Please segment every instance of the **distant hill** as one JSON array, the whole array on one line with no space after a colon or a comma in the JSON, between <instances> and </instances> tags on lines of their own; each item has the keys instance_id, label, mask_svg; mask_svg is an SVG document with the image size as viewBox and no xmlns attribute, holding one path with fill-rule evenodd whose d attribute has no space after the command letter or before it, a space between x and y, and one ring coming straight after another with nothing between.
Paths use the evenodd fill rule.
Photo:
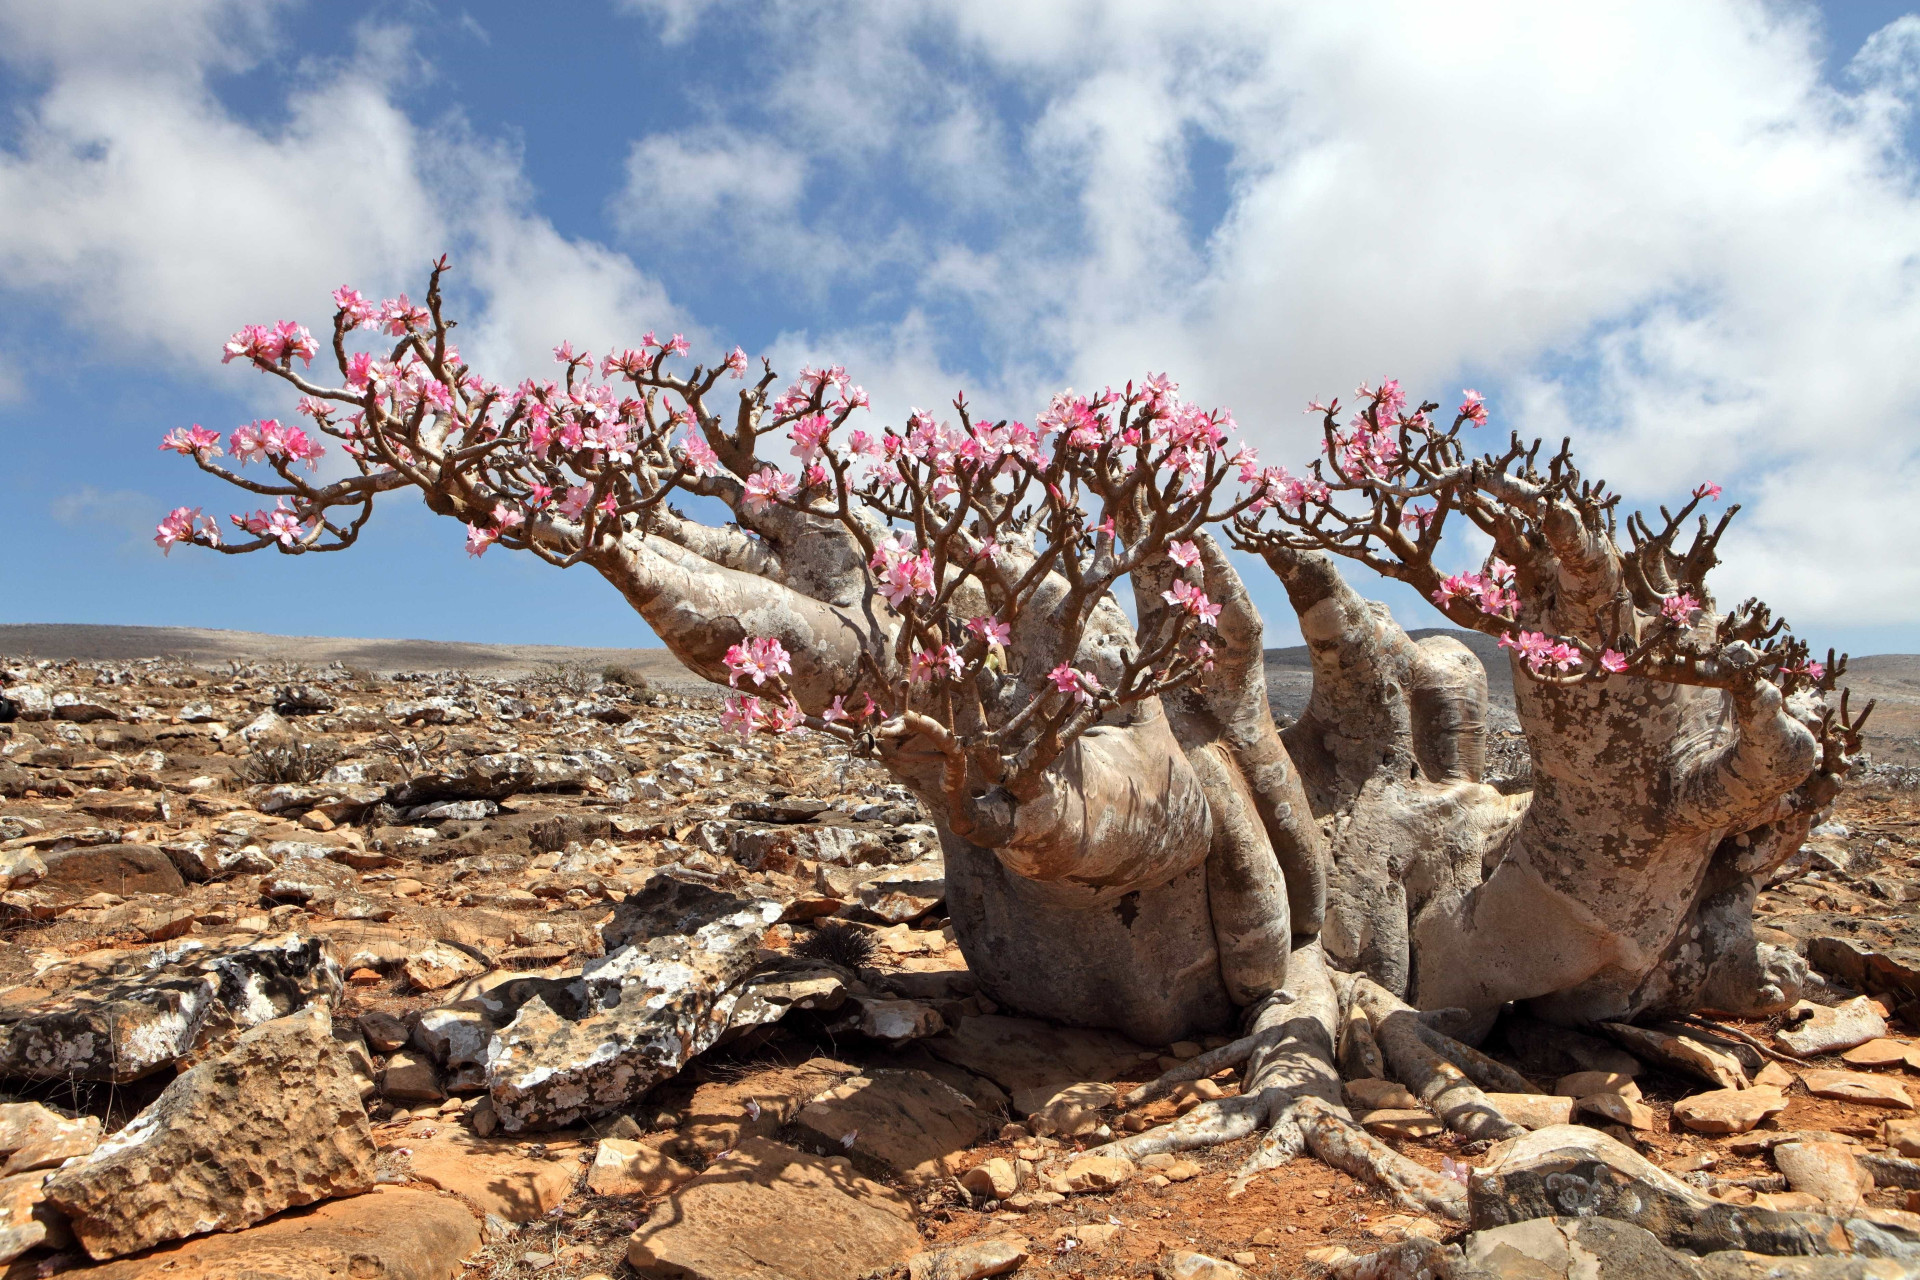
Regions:
<instances>
[{"instance_id":1,"label":"distant hill","mask_svg":"<svg viewBox=\"0 0 1920 1280\"><path fill-rule=\"evenodd\" d=\"M578 662L596 670L612 664L630 666L663 687L710 687L686 670L665 648L593 648L538 645L500 645L404 639L360 639L283 636L213 629L37 623L0 625L0 654L51 659L124 660L171 656L214 665L233 659L289 662L316 666L336 661L382 673L455 668L490 674L535 672ZM1847 679L1857 708L1870 698L1879 702L1868 727L1871 748L1879 759L1920 764L1920 654L1885 654L1852 659ZM1265 664L1275 712L1293 718L1304 708L1311 686L1311 667L1305 645L1266 650ZM1474 650L1487 670L1495 728L1514 728L1512 674L1505 656L1491 637L1454 629L1418 629L1411 636L1450 635Z\"/></svg>"}]
</instances>

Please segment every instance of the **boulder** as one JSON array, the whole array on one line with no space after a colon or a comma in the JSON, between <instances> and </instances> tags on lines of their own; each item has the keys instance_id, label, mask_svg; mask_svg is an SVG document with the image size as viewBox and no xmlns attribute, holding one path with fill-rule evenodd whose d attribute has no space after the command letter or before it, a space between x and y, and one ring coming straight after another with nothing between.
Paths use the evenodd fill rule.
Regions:
<instances>
[{"instance_id":1,"label":"boulder","mask_svg":"<svg viewBox=\"0 0 1920 1280\"><path fill-rule=\"evenodd\" d=\"M411 1034L412 1043L424 1050L441 1066L451 1069L472 1065L484 1065L487 1048L495 1028L475 1002L464 1002L456 1005L425 1011L419 1015Z\"/></svg>"},{"instance_id":2,"label":"boulder","mask_svg":"<svg viewBox=\"0 0 1920 1280\"><path fill-rule=\"evenodd\" d=\"M1793 1054L1806 1057L1846 1050L1884 1036L1887 1030L1886 1020L1868 997L1861 996L1831 1007L1804 1000L1798 1002L1787 1012L1785 1025L1774 1033L1775 1042Z\"/></svg>"},{"instance_id":3,"label":"boulder","mask_svg":"<svg viewBox=\"0 0 1920 1280\"><path fill-rule=\"evenodd\" d=\"M667 1198L633 1237L628 1249L628 1264L641 1276L675 1280L842 1280L897 1266L922 1249L910 1206L894 1191L855 1175L847 1159L818 1157L754 1137Z\"/></svg>"},{"instance_id":4,"label":"boulder","mask_svg":"<svg viewBox=\"0 0 1920 1280\"><path fill-rule=\"evenodd\" d=\"M86 1158L63 1167L47 1182L46 1198L68 1218L80 1243L96 1260L117 1257L169 1240L252 1225L289 1207L368 1190L374 1185L374 1145L348 1059L334 1039L324 1011L312 1009L248 1029L229 1052L180 1074L151 1104Z\"/></svg>"},{"instance_id":5,"label":"boulder","mask_svg":"<svg viewBox=\"0 0 1920 1280\"><path fill-rule=\"evenodd\" d=\"M1029 1245L1025 1238L1017 1236L1001 1236L988 1239L975 1239L918 1254L909 1260L909 1280L983 1280L1017 1270L1029 1257Z\"/></svg>"},{"instance_id":6,"label":"boulder","mask_svg":"<svg viewBox=\"0 0 1920 1280\"><path fill-rule=\"evenodd\" d=\"M0 890L24 889L37 882L45 875L47 868L45 862L30 848L0 849Z\"/></svg>"},{"instance_id":7,"label":"boulder","mask_svg":"<svg viewBox=\"0 0 1920 1280\"><path fill-rule=\"evenodd\" d=\"M97 893L110 893L124 898L136 894L173 895L184 892L185 881L168 854L152 844L100 844L41 854L46 870L34 888L53 895L60 902L76 902Z\"/></svg>"},{"instance_id":8,"label":"boulder","mask_svg":"<svg viewBox=\"0 0 1920 1280\"><path fill-rule=\"evenodd\" d=\"M348 868L321 857L285 857L274 870L261 878L257 887L262 897L278 901L323 907L345 894L357 892L358 876Z\"/></svg>"},{"instance_id":9,"label":"boulder","mask_svg":"<svg viewBox=\"0 0 1920 1280\"><path fill-rule=\"evenodd\" d=\"M1741 1251L1721 1251L1707 1256L1700 1261L1697 1273L1701 1280L1909 1280L1913 1273L1912 1264L1891 1258L1871 1258L1848 1256L1827 1256L1782 1258Z\"/></svg>"},{"instance_id":10,"label":"boulder","mask_svg":"<svg viewBox=\"0 0 1920 1280\"><path fill-rule=\"evenodd\" d=\"M1920 999L1920 950L1903 948L1877 948L1858 940L1828 936L1809 939L1806 958L1813 967L1840 980L1856 990L1892 996L1896 1004Z\"/></svg>"},{"instance_id":11,"label":"boulder","mask_svg":"<svg viewBox=\"0 0 1920 1280\"><path fill-rule=\"evenodd\" d=\"M387 1098L404 1101L442 1101L447 1095L440 1075L431 1059L422 1052L403 1050L393 1054L381 1070L378 1079L379 1091Z\"/></svg>"},{"instance_id":12,"label":"boulder","mask_svg":"<svg viewBox=\"0 0 1920 1280\"><path fill-rule=\"evenodd\" d=\"M1470 1227L1480 1230L1550 1217L1604 1217L1634 1224L1652 1232L1665 1246L1705 1253L1730 1247L1777 1254L1827 1252L1820 1219L1808 1221L1778 1211L1732 1205L1711 1199L1650 1162L1624 1144L1595 1129L1575 1125L1549 1127L1497 1144L1467 1182Z\"/></svg>"},{"instance_id":13,"label":"boulder","mask_svg":"<svg viewBox=\"0 0 1920 1280\"><path fill-rule=\"evenodd\" d=\"M669 1193L695 1177L695 1171L648 1145L633 1139L607 1138L600 1140L586 1180L587 1187L598 1195L655 1197Z\"/></svg>"},{"instance_id":14,"label":"boulder","mask_svg":"<svg viewBox=\"0 0 1920 1280\"><path fill-rule=\"evenodd\" d=\"M1137 1169L1130 1160L1122 1156L1085 1155L1070 1161L1059 1176L1067 1191L1073 1193L1111 1191L1123 1185L1133 1177Z\"/></svg>"},{"instance_id":15,"label":"boulder","mask_svg":"<svg viewBox=\"0 0 1920 1280\"><path fill-rule=\"evenodd\" d=\"M1786 1097L1775 1089L1756 1087L1743 1090L1730 1089L1712 1090L1693 1095L1676 1103L1673 1108L1674 1119L1692 1131L1711 1134L1737 1134L1749 1131L1763 1121L1785 1110L1788 1104Z\"/></svg>"},{"instance_id":16,"label":"boulder","mask_svg":"<svg viewBox=\"0 0 1920 1280\"><path fill-rule=\"evenodd\" d=\"M602 933L610 954L588 963L579 981L584 1018L569 1022L543 998L530 999L489 1043L487 1084L502 1123L509 1131L563 1126L617 1108L680 1069L732 1027L743 1025L754 1010L737 1010L762 935L782 914L778 901L742 897L660 872L618 907ZM767 1004L759 1016L773 1015L781 1006Z\"/></svg>"},{"instance_id":17,"label":"boulder","mask_svg":"<svg viewBox=\"0 0 1920 1280\"><path fill-rule=\"evenodd\" d=\"M0 1034L0 1075L32 1079L76 1078L127 1083L172 1065L190 1053L219 1052L244 1029L313 1005L331 1009L342 988L341 972L325 940L289 934L234 943L187 938L154 947L115 953L106 971L83 976L58 993L10 1014L12 1021ZM51 969L38 980L49 986L64 971Z\"/></svg>"},{"instance_id":18,"label":"boulder","mask_svg":"<svg viewBox=\"0 0 1920 1280\"><path fill-rule=\"evenodd\" d=\"M1801 1080L1813 1096L1901 1109L1911 1109L1913 1105L1911 1097L1896 1079L1864 1073L1839 1070L1808 1070L1801 1073Z\"/></svg>"},{"instance_id":19,"label":"boulder","mask_svg":"<svg viewBox=\"0 0 1920 1280\"><path fill-rule=\"evenodd\" d=\"M1792 1190L1816 1196L1835 1217L1848 1217L1862 1204L1865 1194L1873 1188L1873 1179L1857 1162L1852 1151L1844 1144L1816 1142L1790 1142L1775 1146L1771 1152L1776 1167L1785 1175Z\"/></svg>"},{"instance_id":20,"label":"boulder","mask_svg":"<svg viewBox=\"0 0 1920 1280\"><path fill-rule=\"evenodd\" d=\"M456 1199L424 1190L380 1186L369 1194L325 1202L308 1209L294 1210L243 1231L201 1237L86 1271L87 1280L353 1280L444 1280L461 1272L461 1261L480 1247L480 1221Z\"/></svg>"},{"instance_id":21,"label":"boulder","mask_svg":"<svg viewBox=\"0 0 1920 1280\"><path fill-rule=\"evenodd\" d=\"M182 839L159 845L185 880L197 883L223 880L236 875L268 872L274 869L274 861L255 843L230 844L199 839Z\"/></svg>"},{"instance_id":22,"label":"boulder","mask_svg":"<svg viewBox=\"0 0 1920 1280\"><path fill-rule=\"evenodd\" d=\"M490 1139L450 1131L425 1140L408 1140L408 1167L414 1178L460 1196L483 1216L491 1214L510 1222L529 1222L540 1218L567 1198L581 1172L577 1147L571 1143L547 1145L542 1156L522 1152L516 1142Z\"/></svg>"},{"instance_id":23,"label":"boulder","mask_svg":"<svg viewBox=\"0 0 1920 1280\"><path fill-rule=\"evenodd\" d=\"M876 1070L867 1075L853 1077L819 1095L800 1111L793 1122L833 1148L867 1156L895 1169L909 1186L929 1185L948 1175L947 1158L977 1142L991 1127L965 1095L927 1073L915 1070Z\"/></svg>"},{"instance_id":24,"label":"boulder","mask_svg":"<svg viewBox=\"0 0 1920 1280\"><path fill-rule=\"evenodd\" d=\"M1599 1217L1560 1216L1539 1218L1475 1232L1463 1240L1461 1263L1453 1273L1456 1280L1699 1280L1691 1259L1669 1251L1655 1236L1639 1226Z\"/></svg>"}]
</instances>

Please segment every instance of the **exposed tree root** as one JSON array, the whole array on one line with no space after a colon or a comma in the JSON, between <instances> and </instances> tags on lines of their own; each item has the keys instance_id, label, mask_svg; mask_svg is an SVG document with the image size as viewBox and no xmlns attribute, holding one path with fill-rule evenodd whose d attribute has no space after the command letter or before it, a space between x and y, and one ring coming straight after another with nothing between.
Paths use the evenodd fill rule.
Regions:
<instances>
[{"instance_id":1,"label":"exposed tree root","mask_svg":"<svg viewBox=\"0 0 1920 1280\"><path fill-rule=\"evenodd\" d=\"M1467 1188L1455 1179L1434 1172L1400 1154L1316 1098L1302 1098L1290 1109L1310 1148L1321 1160L1355 1177L1385 1189L1402 1209L1464 1222L1468 1216Z\"/></svg>"},{"instance_id":2,"label":"exposed tree root","mask_svg":"<svg viewBox=\"0 0 1920 1280\"><path fill-rule=\"evenodd\" d=\"M1514 1093L1542 1093L1538 1084L1478 1050L1436 1030L1431 1025L1417 1024L1422 1039L1428 1046L1461 1070L1485 1091Z\"/></svg>"},{"instance_id":3,"label":"exposed tree root","mask_svg":"<svg viewBox=\"0 0 1920 1280\"><path fill-rule=\"evenodd\" d=\"M1372 1253L1344 1258L1329 1265L1326 1274L1329 1280L1445 1280L1455 1272L1446 1247L1437 1241L1415 1235L1403 1242Z\"/></svg>"},{"instance_id":4,"label":"exposed tree root","mask_svg":"<svg viewBox=\"0 0 1920 1280\"><path fill-rule=\"evenodd\" d=\"M1132 1107L1153 1101L1173 1091L1178 1085L1212 1075L1225 1068L1239 1066L1246 1062L1260 1042L1260 1036L1255 1032L1216 1049L1202 1054L1168 1070L1155 1080L1139 1086L1120 1099L1123 1106Z\"/></svg>"},{"instance_id":5,"label":"exposed tree root","mask_svg":"<svg viewBox=\"0 0 1920 1280\"><path fill-rule=\"evenodd\" d=\"M1440 1034L1426 1027L1409 1007L1381 986L1363 977L1354 983L1354 999L1366 1013L1393 1075L1409 1088L1446 1126L1468 1138L1498 1140L1521 1135L1525 1130L1502 1115L1487 1098L1484 1092L1456 1065L1432 1046L1428 1037ZM1485 1058L1462 1045L1458 1049ZM1530 1085L1522 1091L1534 1092Z\"/></svg>"}]
</instances>

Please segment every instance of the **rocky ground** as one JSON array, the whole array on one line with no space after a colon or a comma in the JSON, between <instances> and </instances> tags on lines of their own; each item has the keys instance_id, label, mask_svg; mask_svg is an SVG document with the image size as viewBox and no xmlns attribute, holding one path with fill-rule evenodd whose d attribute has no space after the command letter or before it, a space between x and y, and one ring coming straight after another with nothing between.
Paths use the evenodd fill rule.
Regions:
<instances>
[{"instance_id":1,"label":"rocky ground","mask_svg":"<svg viewBox=\"0 0 1920 1280\"><path fill-rule=\"evenodd\" d=\"M1131 1091L1226 1044L1145 1045L1011 1017L977 991L945 920L938 842L913 800L877 769L808 738L743 743L720 732L713 696L638 687L576 665L537 675L375 675L351 668L161 661L13 662L0 743L0 1255L5 1276L132 1277L745 1277L1232 1276L1913 1275L1920 1264L1873 1256L1920 1246L1920 1221L1904 1212L1920 1189L1920 936L1920 805L1898 766L1868 775L1760 901L1760 914L1817 966L1817 1002L1774 1022L1615 1029L1604 1042L1509 1018L1486 1044L1495 1065L1461 1065L1491 1090L1488 1104L1532 1134L1497 1147L1463 1138L1399 1084L1351 1070L1344 1100L1365 1129L1455 1189L1427 1209L1307 1155L1234 1184L1255 1140L1131 1160L1099 1149L1239 1090L1233 1061L1144 1100ZM1724 1252L1739 1243L1764 1253L1852 1252L1769 1271Z\"/></svg>"}]
</instances>

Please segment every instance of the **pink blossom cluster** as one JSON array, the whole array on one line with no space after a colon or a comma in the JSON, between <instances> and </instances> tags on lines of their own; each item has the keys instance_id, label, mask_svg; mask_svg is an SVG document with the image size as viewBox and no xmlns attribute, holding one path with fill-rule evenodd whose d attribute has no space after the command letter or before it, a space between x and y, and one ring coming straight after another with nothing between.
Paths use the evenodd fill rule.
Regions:
<instances>
[{"instance_id":1,"label":"pink blossom cluster","mask_svg":"<svg viewBox=\"0 0 1920 1280\"><path fill-rule=\"evenodd\" d=\"M1582 655L1576 646L1554 640L1543 633L1522 631L1503 635L1498 640L1499 647L1514 650L1534 675L1543 675L1550 668L1563 673L1582 665Z\"/></svg>"},{"instance_id":2,"label":"pink blossom cluster","mask_svg":"<svg viewBox=\"0 0 1920 1280\"><path fill-rule=\"evenodd\" d=\"M1482 613L1495 617L1512 618L1519 605L1519 599L1513 587L1513 568L1502 559L1496 557L1491 559L1483 572L1449 575L1442 578L1438 587L1432 594L1432 598L1443 610L1455 599L1471 599Z\"/></svg>"},{"instance_id":3,"label":"pink blossom cluster","mask_svg":"<svg viewBox=\"0 0 1920 1280\"><path fill-rule=\"evenodd\" d=\"M1298 515L1306 502L1326 502L1331 493L1324 483L1313 479L1293 476L1284 466L1276 466L1257 472L1258 491L1248 510L1257 515L1270 506ZM1249 482L1247 468L1243 466L1241 476L1242 482Z\"/></svg>"},{"instance_id":4,"label":"pink blossom cluster","mask_svg":"<svg viewBox=\"0 0 1920 1280\"><path fill-rule=\"evenodd\" d=\"M1679 626L1686 626L1692 623L1694 615L1702 607L1699 601L1689 593L1684 592L1664 599L1660 612L1668 620Z\"/></svg>"},{"instance_id":5,"label":"pink blossom cluster","mask_svg":"<svg viewBox=\"0 0 1920 1280\"><path fill-rule=\"evenodd\" d=\"M197 535L209 546L219 546L220 540L217 523L210 517L203 515L200 508L179 507L172 510L157 526L154 541L166 555L176 542L193 541Z\"/></svg>"},{"instance_id":6,"label":"pink blossom cluster","mask_svg":"<svg viewBox=\"0 0 1920 1280\"><path fill-rule=\"evenodd\" d=\"M790 655L777 637L749 637L744 644L735 644L728 649L723 661L730 673L729 684L736 687L743 676L752 678L756 686L792 672Z\"/></svg>"},{"instance_id":7,"label":"pink blossom cluster","mask_svg":"<svg viewBox=\"0 0 1920 1280\"><path fill-rule=\"evenodd\" d=\"M935 650L914 649L910 659L909 678L912 683L926 683L936 679L958 679L964 668L962 656L952 645L946 644Z\"/></svg>"},{"instance_id":8,"label":"pink blossom cluster","mask_svg":"<svg viewBox=\"0 0 1920 1280\"><path fill-rule=\"evenodd\" d=\"M1063 662L1049 672L1049 678L1058 692L1069 695L1082 704L1088 704L1103 691L1102 683L1094 673L1079 670Z\"/></svg>"},{"instance_id":9,"label":"pink blossom cluster","mask_svg":"<svg viewBox=\"0 0 1920 1280\"><path fill-rule=\"evenodd\" d=\"M185 429L177 428L167 433L159 447L163 451L171 450L186 456L210 457L222 455L219 432L206 429L196 423Z\"/></svg>"},{"instance_id":10,"label":"pink blossom cluster","mask_svg":"<svg viewBox=\"0 0 1920 1280\"><path fill-rule=\"evenodd\" d=\"M1458 416L1470 421L1477 427L1486 426L1488 419L1488 413L1482 394L1472 389L1465 389L1463 393L1463 402L1457 411Z\"/></svg>"},{"instance_id":11,"label":"pink blossom cluster","mask_svg":"<svg viewBox=\"0 0 1920 1280\"><path fill-rule=\"evenodd\" d=\"M1011 629L997 617L981 616L970 619L965 625L968 631L990 645L1005 646L1011 642Z\"/></svg>"},{"instance_id":12,"label":"pink blossom cluster","mask_svg":"<svg viewBox=\"0 0 1920 1280\"><path fill-rule=\"evenodd\" d=\"M1193 616L1206 626L1214 626L1223 606L1210 600L1202 589L1183 579L1175 579L1169 590L1162 593L1163 599L1169 604Z\"/></svg>"},{"instance_id":13,"label":"pink blossom cluster","mask_svg":"<svg viewBox=\"0 0 1920 1280\"><path fill-rule=\"evenodd\" d=\"M804 725L805 713L790 695L779 701L744 694L725 699L720 720L723 728L737 733L745 740L758 730L779 734L791 733Z\"/></svg>"},{"instance_id":14,"label":"pink blossom cluster","mask_svg":"<svg viewBox=\"0 0 1920 1280\"><path fill-rule=\"evenodd\" d=\"M879 576L881 590L885 593L891 606L898 608L907 600L916 597L932 598L936 592L932 557L929 550L912 546L899 533L891 533L878 544L869 562L869 568Z\"/></svg>"},{"instance_id":15,"label":"pink blossom cluster","mask_svg":"<svg viewBox=\"0 0 1920 1280\"><path fill-rule=\"evenodd\" d=\"M260 363L277 364L296 356L309 366L318 349L317 343L306 328L292 321L283 321L273 326L247 325L231 336L223 348L222 364L241 358Z\"/></svg>"},{"instance_id":16,"label":"pink blossom cluster","mask_svg":"<svg viewBox=\"0 0 1920 1280\"><path fill-rule=\"evenodd\" d=\"M284 547L289 547L304 539L311 530L311 526L300 519L297 514L286 506L285 498L280 498L273 511L259 510L247 515L234 514L229 517L232 523L257 537L270 537Z\"/></svg>"},{"instance_id":17,"label":"pink blossom cluster","mask_svg":"<svg viewBox=\"0 0 1920 1280\"><path fill-rule=\"evenodd\" d=\"M332 295L348 331L361 328L383 331L389 336L401 337L410 332L427 328L433 319L426 308L415 306L405 293L375 304L350 287L340 286Z\"/></svg>"},{"instance_id":18,"label":"pink blossom cluster","mask_svg":"<svg viewBox=\"0 0 1920 1280\"><path fill-rule=\"evenodd\" d=\"M228 449L232 456L242 462L280 458L305 463L310 471L326 450L300 427L283 425L276 419L263 419L237 428L229 438ZM175 447L171 434L163 444L163 448Z\"/></svg>"}]
</instances>

